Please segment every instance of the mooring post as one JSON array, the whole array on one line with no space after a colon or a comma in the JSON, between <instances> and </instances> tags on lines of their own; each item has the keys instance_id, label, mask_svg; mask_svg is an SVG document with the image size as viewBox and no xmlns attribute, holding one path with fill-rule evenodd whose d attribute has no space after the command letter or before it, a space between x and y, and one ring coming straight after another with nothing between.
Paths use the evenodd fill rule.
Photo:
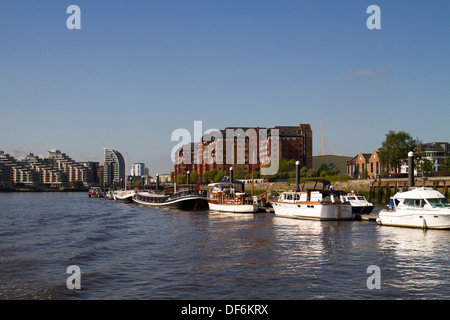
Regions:
<instances>
[{"instance_id":1,"label":"mooring post","mask_svg":"<svg viewBox=\"0 0 450 320\"><path fill-rule=\"evenodd\" d=\"M409 188L413 188L414 186L414 152L410 151L408 154L408 184Z\"/></svg>"}]
</instances>

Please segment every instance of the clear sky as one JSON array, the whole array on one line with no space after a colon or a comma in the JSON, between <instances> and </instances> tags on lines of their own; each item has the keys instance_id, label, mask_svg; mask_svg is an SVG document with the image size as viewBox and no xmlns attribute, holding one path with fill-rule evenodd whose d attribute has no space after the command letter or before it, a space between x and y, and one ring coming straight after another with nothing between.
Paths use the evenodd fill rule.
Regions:
<instances>
[{"instance_id":1,"label":"clear sky","mask_svg":"<svg viewBox=\"0 0 450 320\"><path fill-rule=\"evenodd\" d=\"M360 152L371 152L379 148L387 132L404 130L425 142L450 141L450 0L410 0L186 0L126 1L0 0L0 149L20 158L29 152L45 156L50 149L57 148L79 161L103 161L103 147L114 148L127 155L129 162L145 162L151 174L168 173L174 169L169 154L178 141L171 141L171 133L179 127L193 132L194 120L203 120L203 130L231 126L263 126L312 124L315 155L321 152L320 118L324 126L325 151L352 156ZM69 30L66 25L68 5L79 5L81 12L81 30ZM368 30L366 20L372 15L365 12L373 4L381 8L381 30Z\"/></svg>"}]
</instances>

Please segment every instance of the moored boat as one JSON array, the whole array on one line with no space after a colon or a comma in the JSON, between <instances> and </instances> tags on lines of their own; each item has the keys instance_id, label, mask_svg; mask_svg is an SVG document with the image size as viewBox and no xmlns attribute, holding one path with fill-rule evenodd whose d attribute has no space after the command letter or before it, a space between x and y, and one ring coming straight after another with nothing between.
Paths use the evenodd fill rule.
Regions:
<instances>
[{"instance_id":1,"label":"moored boat","mask_svg":"<svg viewBox=\"0 0 450 320\"><path fill-rule=\"evenodd\" d=\"M91 198L96 198L103 197L103 195L102 191L100 187L91 187L88 193L88 197Z\"/></svg>"},{"instance_id":2,"label":"moored boat","mask_svg":"<svg viewBox=\"0 0 450 320\"><path fill-rule=\"evenodd\" d=\"M244 213L254 213L259 211L259 205L255 203L252 197L244 192L244 185L242 182L234 180L231 182L228 180L223 180L217 183L212 183L208 185L208 205L210 210L223 212Z\"/></svg>"},{"instance_id":3,"label":"moored boat","mask_svg":"<svg viewBox=\"0 0 450 320\"><path fill-rule=\"evenodd\" d=\"M370 214L373 210L374 209L374 205L370 202L363 196L361 195L356 194L352 193L345 195L342 196L344 202L346 201L350 203L352 209L352 213L355 214Z\"/></svg>"},{"instance_id":4,"label":"moored boat","mask_svg":"<svg viewBox=\"0 0 450 320\"><path fill-rule=\"evenodd\" d=\"M157 207L167 207L183 209L202 209L207 208L207 204L206 197L200 193L196 191L190 189L188 190L183 190L169 194L144 191L145 192L138 192L132 197L132 201L137 204L146 206Z\"/></svg>"},{"instance_id":5,"label":"moored boat","mask_svg":"<svg viewBox=\"0 0 450 320\"><path fill-rule=\"evenodd\" d=\"M118 190L113 193L114 200L118 202L123 202L128 203L132 202L132 199L135 194L136 194L136 190Z\"/></svg>"},{"instance_id":6,"label":"moored boat","mask_svg":"<svg viewBox=\"0 0 450 320\"><path fill-rule=\"evenodd\" d=\"M106 193L105 198L109 200L114 200L114 191L110 190L109 189Z\"/></svg>"},{"instance_id":7,"label":"moored boat","mask_svg":"<svg viewBox=\"0 0 450 320\"><path fill-rule=\"evenodd\" d=\"M313 180L308 180L299 185L296 191L282 192L277 200L270 201L276 216L301 219L326 220L349 220L353 218L350 203L341 201L342 191L335 191L331 186L330 182L326 180L317 179Z\"/></svg>"},{"instance_id":8,"label":"moored boat","mask_svg":"<svg viewBox=\"0 0 450 320\"><path fill-rule=\"evenodd\" d=\"M438 191L432 188L424 187L412 188L409 191L396 193L385 209L381 210L377 219L378 224L389 226L408 227L430 229L450 229L450 205L446 197Z\"/></svg>"}]
</instances>

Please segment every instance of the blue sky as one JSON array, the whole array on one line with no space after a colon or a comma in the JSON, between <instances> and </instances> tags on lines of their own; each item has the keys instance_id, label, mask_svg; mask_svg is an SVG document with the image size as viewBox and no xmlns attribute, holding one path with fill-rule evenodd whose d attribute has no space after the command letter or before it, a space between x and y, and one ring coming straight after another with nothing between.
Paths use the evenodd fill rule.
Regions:
<instances>
[{"instance_id":1,"label":"blue sky","mask_svg":"<svg viewBox=\"0 0 450 320\"><path fill-rule=\"evenodd\" d=\"M20 157L30 152L45 156L48 150L57 148L80 161L103 161L103 147L115 148L128 156L128 162L146 162L151 174L173 171L169 153L178 141L171 141L171 133L178 128L186 128L193 134L195 120L203 120L203 130L231 126L263 126L312 124L315 155L321 152L320 118L324 125L325 151L349 156L378 149L388 130L405 131L425 142L450 140L449 118L450 108L450 2L439 0L424 1L336 0L191 0L123 1L1 0L0 6L0 149ZM73 3L81 8L81 30L68 30L66 8ZM368 30L366 8L373 3L381 8L381 30Z\"/></svg>"}]
</instances>

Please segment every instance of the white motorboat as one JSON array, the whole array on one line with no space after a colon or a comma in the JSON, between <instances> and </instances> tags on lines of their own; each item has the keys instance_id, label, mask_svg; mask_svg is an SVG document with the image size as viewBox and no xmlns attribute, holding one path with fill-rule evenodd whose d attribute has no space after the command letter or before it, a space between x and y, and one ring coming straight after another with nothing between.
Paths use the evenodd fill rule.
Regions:
<instances>
[{"instance_id":1,"label":"white motorboat","mask_svg":"<svg viewBox=\"0 0 450 320\"><path fill-rule=\"evenodd\" d=\"M438 191L432 188L424 187L412 188L408 191L404 192L400 192L394 195L386 208L380 211L377 221L380 225L407 227L438 229L450 229L450 205L446 197Z\"/></svg>"},{"instance_id":2,"label":"white motorboat","mask_svg":"<svg viewBox=\"0 0 450 320\"><path fill-rule=\"evenodd\" d=\"M136 194L136 190L118 190L113 193L114 200L118 202L132 202L132 199L135 194Z\"/></svg>"},{"instance_id":3,"label":"white motorboat","mask_svg":"<svg viewBox=\"0 0 450 320\"><path fill-rule=\"evenodd\" d=\"M367 201L365 197L361 195L356 194L352 193L345 195L342 196L344 203L345 201L349 202L352 208L352 213L355 214L370 214L374 208L374 206L371 202Z\"/></svg>"},{"instance_id":4,"label":"white motorboat","mask_svg":"<svg viewBox=\"0 0 450 320\"><path fill-rule=\"evenodd\" d=\"M299 191L282 192L278 199L271 202L276 216L301 219L326 220L349 220L353 218L350 203L341 201L342 191L336 191L330 188L330 182L326 180L316 179L303 182L298 188Z\"/></svg>"},{"instance_id":5,"label":"white motorboat","mask_svg":"<svg viewBox=\"0 0 450 320\"><path fill-rule=\"evenodd\" d=\"M258 204L254 202L252 197L244 192L244 183L234 180L232 184L229 180L223 180L217 183L212 183L208 185L208 205L210 210L214 211L238 213L254 213L258 212L259 208Z\"/></svg>"}]
</instances>

